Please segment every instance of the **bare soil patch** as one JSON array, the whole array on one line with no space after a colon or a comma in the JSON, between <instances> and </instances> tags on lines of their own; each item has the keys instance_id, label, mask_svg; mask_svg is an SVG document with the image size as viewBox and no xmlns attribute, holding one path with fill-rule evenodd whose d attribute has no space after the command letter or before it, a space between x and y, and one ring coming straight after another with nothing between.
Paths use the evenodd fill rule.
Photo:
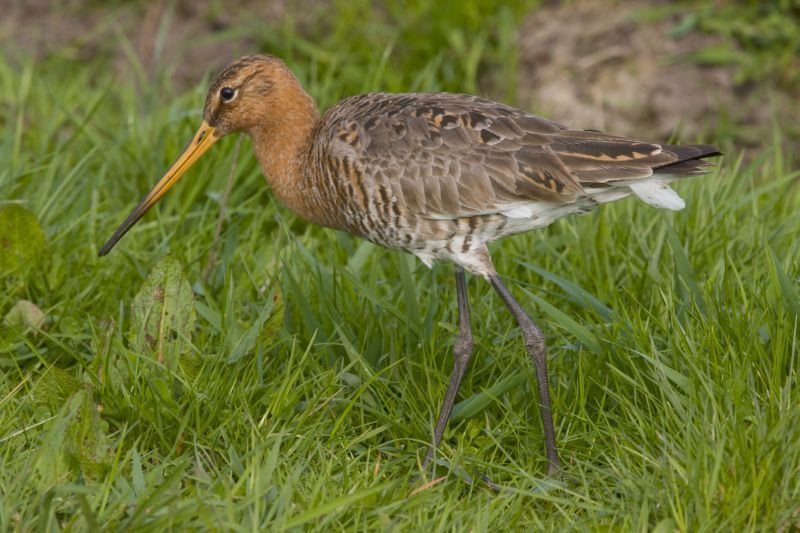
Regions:
<instances>
[{"instance_id":1,"label":"bare soil patch","mask_svg":"<svg viewBox=\"0 0 800 533\"><path fill-rule=\"evenodd\" d=\"M196 84L203 73L217 71L234 57L260 49L258 36L281 24L288 16L301 27L325 4L325 0L228 0L222 3L211 0L196 0L132 2L69 0L62 2L39 0L20 2L13 0L0 0L0 8L5 13L0 21L0 35L6 52L29 54L42 58L54 53L64 54L79 60L89 60L101 57L109 58L117 71L130 69L130 55L134 55L146 74L151 74L159 67L166 68L178 88Z\"/></svg>"},{"instance_id":2,"label":"bare soil patch","mask_svg":"<svg viewBox=\"0 0 800 533\"><path fill-rule=\"evenodd\" d=\"M661 3L652 1L581 0L568 2L549 1L521 21L519 33L520 69L517 88L518 104L571 126L662 140L675 135L683 141L726 137L743 146L760 146L771 137L776 119L793 144L800 138L800 95L780 89L766 79L761 83L738 84L733 68L700 66L691 55L711 44L719 44L715 37L692 32L676 37L671 31L678 20L677 16L654 20L641 17L642 10ZM264 48L264 34L290 18L303 35L329 4L328 0L195 0L135 2L68 0L61 2L0 0L0 39L7 54L32 54L41 58L57 52L81 61L105 57L118 74L130 72L132 55L147 77L162 69L178 90L196 84L204 73L217 71L234 57ZM491 72L486 74L483 86L492 87Z\"/></svg>"},{"instance_id":3,"label":"bare soil patch","mask_svg":"<svg viewBox=\"0 0 800 533\"><path fill-rule=\"evenodd\" d=\"M774 87L767 80L762 84L737 84L733 68L700 66L691 56L706 46L720 43L715 36L691 33L676 38L671 31L678 19L671 17L655 21L641 19L641 9L654 6L654 2L616 2L609 0L583 0L576 2L553 2L532 12L521 24L519 43L521 63L518 90L519 101L556 120L581 128L600 129L622 135L667 139L675 134L686 142L724 131L740 144L756 146L770 138L775 118L780 120L788 130L800 122L800 106L796 105L798 95L789 94Z\"/></svg>"}]
</instances>

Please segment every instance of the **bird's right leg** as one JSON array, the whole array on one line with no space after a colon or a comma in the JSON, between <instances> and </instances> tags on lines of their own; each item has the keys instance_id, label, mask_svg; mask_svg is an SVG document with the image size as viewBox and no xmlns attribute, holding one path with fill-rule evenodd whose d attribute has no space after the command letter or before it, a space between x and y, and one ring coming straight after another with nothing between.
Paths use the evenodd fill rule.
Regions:
<instances>
[{"instance_id":1,"label":"bird's right leg","mask_svg":"<svg viewBox=\"0 0 800 533\"><path fill-rule=\"evenodd\" d=\"M452 410L457 393L467 369L468 364L473 352L473 343L468 304L465 271L459 266L455 266L455 272L459 318L459 332L454 345L454 366L449 383L434 432L434 438L423 463L423 470L427 468L430 463L441 440Z\"/></svg>"},{"instance_id":2,"label":"bird's right leg","mask_svg":"<svg viewBox=\"0 0 800 533\"><path fill-rule=\"evenodd\" d=\"M547 358L544 335L504 285L495 271L486 277L516 320L521 330L524 341L530 357L534 364L537 378L539 393L539 402L545 440L545 447L548 464L548 476L557 477L560 473L560 462L556 446L547 365Z\"/></svg>"}]
</instances>

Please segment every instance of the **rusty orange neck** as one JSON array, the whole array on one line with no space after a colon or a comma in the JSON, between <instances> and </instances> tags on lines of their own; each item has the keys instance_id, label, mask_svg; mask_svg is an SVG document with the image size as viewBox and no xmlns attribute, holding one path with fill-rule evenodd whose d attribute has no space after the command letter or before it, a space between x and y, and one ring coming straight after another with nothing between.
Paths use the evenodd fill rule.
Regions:
<instances>
[{"instance_id":1,"label":"rusty orange neck","mask_svg":"<svg viewBox=\"0 0 800 533\"><path fill-rule=\"evenodd\" d=\"M294 82L281 89L281 93L275 96L276 102L269 106L269 113L258 117L256 126L248 131L253 143L253 147L265 177L279 200L288 207L305 218L314 222L318 222L306 191L310 187L305 169L314 129L319 117L314 101L302 88L295 79Z\"/></svg>"}]
</instances>

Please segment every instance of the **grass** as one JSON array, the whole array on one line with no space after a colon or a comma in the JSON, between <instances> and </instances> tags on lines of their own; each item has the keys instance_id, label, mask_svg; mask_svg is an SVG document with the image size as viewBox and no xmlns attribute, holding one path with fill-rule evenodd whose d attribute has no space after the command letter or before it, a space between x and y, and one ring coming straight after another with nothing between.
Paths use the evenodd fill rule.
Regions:
<instances>
[{"instance_id":1,"label":"grass","mask_svg":"<svg viewBox=\"0 0 800 533\"><path fill-rule=\"evenodd\" d=\"M225 138L106 259L95 257L99 246L171 161L197 126L205 86L176 94L163 74L148 85L107 76L104 62L81 64L57 55L36 63L0 59L0 214L15 230L0 236L9 251L4 255L0 342L0 525L4 529L308 529L789 530L800 527L800 413L798 382L800 175L780 150L781 132L745 165L730 148L720 171L677 185L688 208L672 215L629 199L493 246L496 265L548 335L556 421L566 481L547 480L532 371L511 319L485 282L469 279L477 352L443 445L436 477L416 478L448 378L455 330L455 290L449 266L427 270L411 258L305 222L276 204L243 142L216 262L206 281L204 273L235 141ZM406 19L388 9L373 36L346 39L352 13L332 18L330 38L317 48L283 28L264 43L288 58L313 95L326 105L347 92L380 88L470 89L481 69L498 68L507 42L487 34L444 59L420 44L419 55L390 42L417 17L462 17L421 3ZM466 480L484 473L508 489L499 495ZM36 319L19 300L32 301L45 315L41 328L25 326ZM471 17L455 20L453 34L469 35ZM23 207L45 232L46 244L37 239L36 224L11 205Z\"/></svg>"}]
</instances>

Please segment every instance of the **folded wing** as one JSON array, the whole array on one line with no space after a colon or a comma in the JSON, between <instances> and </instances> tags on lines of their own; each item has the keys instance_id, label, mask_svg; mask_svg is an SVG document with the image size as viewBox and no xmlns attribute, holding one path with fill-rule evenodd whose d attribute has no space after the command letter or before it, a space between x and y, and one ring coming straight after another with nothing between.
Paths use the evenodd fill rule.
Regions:
<instances>
[{"instance_id":1,"label":"folded wing","mask_svg":"<svg viewBox=\"0 0 800 533\"><path fill-rule=\"evenodd\" d=\"M498 103L471 96L446 93L424 94L393 94L375 93L346 99L329 112L332 116L325 122L338 125L330 134L331 142L339 156L352 159L360 168L369 186L382 187L407 209L429 218L456 218L499 213L511 217L525 217L527 204L542 202L568 204L585 197L604 194L606 189L623 187L647 202L660 207L679 209L684 203L666 184L677 177L702 173L706 165L701 158L719 154L715 147L707 145L661 145L612 136L596 131L573 130L559 124ZM333 120L339 112L343 120Z\"/></svg>"}]
</instances>

